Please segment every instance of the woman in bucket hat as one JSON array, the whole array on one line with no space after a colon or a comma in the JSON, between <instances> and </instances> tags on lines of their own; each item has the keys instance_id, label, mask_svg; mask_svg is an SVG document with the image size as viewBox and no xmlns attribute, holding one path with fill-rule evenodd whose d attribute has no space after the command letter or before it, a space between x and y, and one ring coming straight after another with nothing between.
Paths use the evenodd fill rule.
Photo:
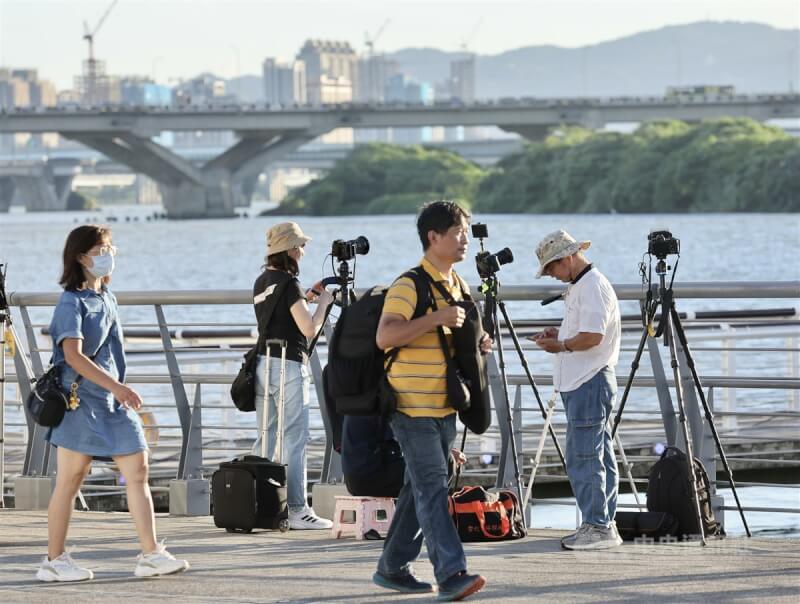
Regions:
<instances>
[{"instance_id":1,"label":"woman in bucket hat","mask_svg":"<svg viewBox=\"0 0 800 604\"><path fill-rule=\"evenodd\" d=\"M616 294L605 276L586 259L583 253L591 245L590 241L578 241L562 229L544 237L536 249L539 265L536 278L546 275L569 284L564 295L565 307L564 318L558 329L551 327L531 338L542 349L555 355L553 388L560 393L567 417L566 463L570 482L584 521L578 531L563 538L562 547L575 550L605 549L622 544L614 522L618 489L618 474L609 420L617 389L614 367L618 360L621 333L620 314Z\"/></svg>"},{"instance_id":2,"label":"woman in bucket hat","mask_svg":"<svg viewBox=\"0 0 800 604\"><path fill-rule=\"evenodd\" d=\"M330 521L319 517L307 504L306 444L309 436L309 399L310 377L308 366L308 339L316 335L322 326L328 306L333 302L333 296L318 282L305 294L297 278L306 243L312 241L295 222L285 222L273 226L267 233L267 254L265 268L255 282L253 292L260 342L269 339L278 339L287 341L284 393L283 463L287 463L287 497L290 529L329 529L333 525ZM281 364L273 361L270 365L269 391L268 458L274 458L277 426L277 398ZM263 409L266 354L275 359L281 357L280 346L270 346L270 350L262 343L257 367L256 400L257 421L260 426ZM260 436L253 445L253 452L257 453L261 447ZM313 315L309 310L308 302L317 302L317 307Z\"/></svg>"}]
</instances>

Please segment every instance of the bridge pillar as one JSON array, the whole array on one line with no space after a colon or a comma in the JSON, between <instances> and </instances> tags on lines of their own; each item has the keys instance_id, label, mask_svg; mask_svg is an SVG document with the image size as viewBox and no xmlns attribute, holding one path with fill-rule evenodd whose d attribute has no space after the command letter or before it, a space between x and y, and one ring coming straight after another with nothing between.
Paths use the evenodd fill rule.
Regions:
<instances>
[{"instance_id":1,"label":"bridge pillar","mask_svg":"<svg viewBox=\"0 0 800 604\"><path fill-rule=\"evenodd\" d=\"M19 175L14 177L15 182L18 194L26 206L28 212L66 210L66 195L62 198L57 195L55 185L44 175L35 176L29 175Z\"/></svg>"},{"instance_id":2,"label":"bridge pillar","mask_svg":"<svg viewBox=\"0 0 800 604\"><path fill-rule=\"evenodd\" d=\"M14 178L9 176L0 177L0 213L6 213L8 212L13 199L16 188Z\"/></svg>"},{"instance_id":3,"label":"bridge pillar","mask_svg":"<svg viewBox=\"0 0 800 604\"><path fill-rule=\"evenodd\" d=\"M266 165L285 156L324 132L323 130L304 130L296 132L262 131L250 133L220 155L198 168L169 149L157 144L148 138L130 133L112 137L95 133L70 133L68 137L84 144L158 182L167 217L180 219L235 216L234 208L248 205L254 186L248 182L263 171Z\"/></svg>"}]
</instances>

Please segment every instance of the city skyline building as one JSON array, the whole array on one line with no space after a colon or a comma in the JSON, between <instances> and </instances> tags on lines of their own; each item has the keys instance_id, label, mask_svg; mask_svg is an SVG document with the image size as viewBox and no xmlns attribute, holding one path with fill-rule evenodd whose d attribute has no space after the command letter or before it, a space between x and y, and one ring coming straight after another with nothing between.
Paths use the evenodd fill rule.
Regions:
<instances>
[{"instance_id":1,"label":"city skyline building","mask_svg":"<svg viewBox=\"0 0 800 604\"><path fill-rule=\"evenodd\" d=\"M262 74L264 90L264 102L269 106L282 106L303 105L308 102L307 87L307 78L305 62L298 59L291 63L268 57L262 62Z\"/></svg>"},{"instance_id":2,"label":"city skyline building","mask_svg":"<svg viewBox=\"0 0 800 604\"><path fill-rule=\"evenodd\" d=\"M307 102L313 105L319 105L333 103L350 102L353 98L353 85L357 78L358 56L348 41L307 39L296 58L304 62L306 73Z\"/></svg>"}]
</instances>

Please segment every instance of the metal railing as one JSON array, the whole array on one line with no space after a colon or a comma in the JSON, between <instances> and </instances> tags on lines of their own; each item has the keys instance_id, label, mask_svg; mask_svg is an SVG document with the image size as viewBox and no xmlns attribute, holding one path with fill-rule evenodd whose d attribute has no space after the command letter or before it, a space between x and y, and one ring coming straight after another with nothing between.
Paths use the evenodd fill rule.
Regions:
<instances>
[{"instance_id":1,"label":"metal railing","mask_svg":"<svg viewBox=\"0 0 800 604\"><path fill-rule=\"evenodd\" d=\"M205 478L215 463L247 448L255 429L235 421L235 412L226 393L247 345L253 345L253 324L223 322L167 323L164 306L250 306L253 298L248 290L119 292L116 296L120 306L152 306L157 322L126 324L130 367L166 366L167 372L129 371L129 383L162 389L148 406L158 417L149 434L154 455L153 475L188 480ZM693 352L716 352L722 355L723 375L700 375L711 407L720 390L726 394L718 428L723 436L756 442L765 438L762 422L774 427L774 420L800 422L798 362L800 319L796 310L788 309L779 316L716 319L688 317L684 322ZM19 403L29 394L31 380L43 372L42 353L49 357L50 341L39 336L42 326L31 320L31 308L55 306L60 293L11 293L10 304L21 318L25 343L17 342L13 373L7 375L8 382L17 382L17 397L9 397L5 403L23 421L9 422L5 429L16 429L14 440L6 440L7 452L17 450L13 465L25 476L47 476L53 473L54 461L42 427L35 425ZM496 486L507 487L513 484L513 461L510 456L511 435L496 364L489 363L496 420L487 434L470 439L468 453L478 459L491 460L485 468L472 468L466 473L477 478L492 477ZM800 299L800 282L686 283L674 286L676 298L714 298ZM527 473L534 439L541 431L541 417L524 374L510 372L511 411L520 467ZM339 458L330 445L331 422L323 405L313 404L321 422L312 433L309 464L318 471L320 480L342 480ZM631 412L640 420L621 423L626 449L640 448L659 439L673 445L676 436L660 423L665 413L641 408ZM692 426L692 438L712 481L716 484L716 452L693 396L687 396L687 410ZM788 373L784 376L741 375L735 358L743 353L788 355ZM656 389L660 399L669 399L672 381L665 376L656 344L649 348L653 369L652 375L636 375L634 389ZM736 394L744 390L786 392L785 409L739 409ZM545 299L562 291L560 286L514 286L500 288L502 299L529 302ZM321 345L311 360L317 402L321 399L321 371L327 351ZM616 285L620 300L640 300L641 285ZM635 322L625 324L622 354L634 351L632 332L642 328ZM90 497L119 492L118 486L89 483L85 490ZM764 463L764 455L729 453L731 463ZM784 346L739 347L736 343L749 340L779 340ZM543 480L561 464L551 458L542 465L537 480ZM550 319L519 321L519 332L554 322ZM541 371L533 374L537 388L552 385L550 374ZM628 463L635 465L653 461L652 455L629 454ZM775 465L800 466L796 459L772 459ZM514 354L504 329L502 343L513 363ZM618 382L624 385L627 372L622 362L618 367ZM772 456L793 455L791 450L773 451ZM525 355L535 359L536 347L525 349ZM698 343L718 342L720 346L694 346ZM211 372L202 367L211 364L220 370ZM110 466L98 478L115 473ZM555 422L557 431L563 431L563 423ZM25 453L21 464L19 452L23 446ZM219 397L207 392L221 389ZM161 345L154 346L153 335Z\"/></svg>"}]
</instances>

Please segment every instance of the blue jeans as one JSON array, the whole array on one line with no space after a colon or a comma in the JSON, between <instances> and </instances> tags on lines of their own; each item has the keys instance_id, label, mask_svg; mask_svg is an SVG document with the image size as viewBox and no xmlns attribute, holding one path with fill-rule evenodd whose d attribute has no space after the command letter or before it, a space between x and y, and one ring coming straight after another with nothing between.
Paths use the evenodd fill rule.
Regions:
<instances>
[{"instance_id":1,"label":"blue jeans","mask_svg":"<svg viewBox=\"0 0 800 604\"><path fill-rule=\"evenodd\" d=\"M424 536L429 557L433 565L436 579L439 584L467 567L463 548L448 509L448 457L456 435L456 413L443 418L410 417L397 411L390 424L401 447L406 465L405 483L398 497L394 516L384 544L383 552L378 564L378 571L387 576L402 576L413 572L410 564L419 556Z\"/></svg>"},{"instance_id":2,"label":"blue jeans","mask_svg":"<svg viewBox=\"0 0 800 604\"><path fill-rule=\"evenodd\" d=\"M287 504L290 511L294 512L302 510L307 504L307 477L306 446L309 434L309 400L310 376L306 364L295 361L287 360L284 390L284 430L281 463L287 464ZM270 361L269 396L269 407L267 431L267 457L274 460L277 431L277 403L279 391L280 367L280 359L272 357ZM261 426L264 397L264 385L266 357L259 354L256 375L256 407L258 434L252 448L252 454L261 455Z\"/></svg>"},{"instance_id":3,"label":"blue jeans","mask_svg":"<svg viewBox=\"0 0 800 604\"><path fill-rule=\"evenodd\" d=\"M607 527L614 518L616 510L619 480L611 433L610 417L617 389L615 371L607 366L575 390L560 393L567 417L566 457L567 469L571 485L584 522Z\"/></svg>"}]
</instances>

